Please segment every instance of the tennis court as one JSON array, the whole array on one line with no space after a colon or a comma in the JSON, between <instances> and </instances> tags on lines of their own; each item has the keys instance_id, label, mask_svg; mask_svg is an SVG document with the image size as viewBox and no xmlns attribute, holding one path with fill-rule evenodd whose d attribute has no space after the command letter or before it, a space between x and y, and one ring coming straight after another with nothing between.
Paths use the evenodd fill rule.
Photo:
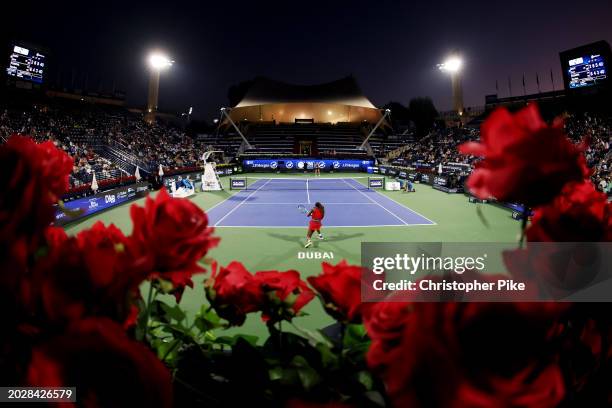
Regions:
<instances>
[{"instance_id":1,"label":"tennis court","mask_svg":"<svg viewBox=\"0 0 612 408\"><path fill-rule=\"evenodd\" d=\"M210 224L216 227L256 227L260 228L271 227L305 227L307 221L305 215L298 210L298 205L305 205L308 209L317 201L322 203L326 209L324 227L371 227L394 226L435 225L435 222L369 187L367 177L340 178L259 178L248 177L239 179L244 181L245 188L208 210Z\"/></svg>"}]
</instances>

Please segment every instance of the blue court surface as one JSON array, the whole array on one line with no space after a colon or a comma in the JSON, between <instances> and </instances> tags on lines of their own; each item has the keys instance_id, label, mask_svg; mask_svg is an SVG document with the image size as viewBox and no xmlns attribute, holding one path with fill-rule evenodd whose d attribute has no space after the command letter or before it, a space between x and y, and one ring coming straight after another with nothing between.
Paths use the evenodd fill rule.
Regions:
<instances>
[{"instance_id":1,"label":"blue court surface","mask_svg":"<svg viewBox=\"0 0 612 408\"><path fill-rule=\"evenodd\" d=\"M300 227L304 228L309 220L296 207L301 203L309 209L319 200L325 207L325 217L322 224L326 227L372 227L393 226L436 225L433 221L363 184L354 178L248 178L248 187L208 210L210 225L217 227Z\"/></svg>"}]
</instances>

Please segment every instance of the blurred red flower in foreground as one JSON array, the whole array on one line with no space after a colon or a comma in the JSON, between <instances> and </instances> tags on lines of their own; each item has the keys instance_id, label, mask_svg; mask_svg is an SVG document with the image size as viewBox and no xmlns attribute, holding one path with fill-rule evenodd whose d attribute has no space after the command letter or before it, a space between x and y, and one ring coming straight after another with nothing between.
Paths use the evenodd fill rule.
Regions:
<instances>
[{"instance_id":1,"label":"blurred red flower in foreground","mask_svg":"<svg viewBox=\"0 0 612 408\"><path fill-rule=\"evenodd\" d=\"M14 135L0 148L0 224L2 228L0 232L1 241L18 239L24 237L33 238L53 221L55 211L53 206L68 189L68 180L73 164L72 158L49 141L39 144L30 138Z\"/></svg>"},{"instance_id":2,"label":"blurred red flower in foreground","mask_svg":"<svg viewBox=\"0 0 612 408\"><path fill-rule=\"evenodd\" d=\"M484 156L484 160L469 177L467 184L471 192L481 199L493 197L498 200L525 204L531 207L549 202L559 193L565 184L571 181L579 181L588 176L589 172L583 154L583 148L575 145L568 139L563 130L561 121L557 121L551 127L542 120L536 104L531 104L513 115L505 109L497 109L481 126L481 142L468 142L459 147L460 153L480 156Z\"/></svg>"},{"instance_id":3,"label":"blurred red flower in foreground","mask_svg":"<svg viewBox=\"0 0 612 408\"><path fill-rule=\"evenodd\" d=\"M359 322L361 319L361 311L362 307L361 298L361 278L362 268L358 266L350 266L345 260L334 266L327 263L322 263L323 273L317 276L307 278L308 283L312 285L320 295L324 306L330 315L338 320L345 322Z\"/></svg>"},{"instance_id":4,"label":"blurred red flower in foreground","mask_svg":"<svg viewBox=\"0 0 612 408\"><path fill-rule=\"evenodd\" d=\"M203 210L187 199L172 199L163 188L154 199L147 197L145 208L134 205L131 208L131 217L134 225L131 240L139 250L143 254L150 258L154 274L150 277L159 278L171 282L173 286L173 292L179 301L185 286L194 287L190 276L205 270L196 263L203 258L209 250L218 244L219 239L212 236L213 228L208 227L208 219Z\"/></svg>"},{"instance_id":5,"label":"blurred red flower in foreground","mask_svg":"<svg viewBox=\"0 0 612 408\"><path fill-rule=\"evenodd\" d=\"M66 321L87 316L107 316L122 324L130 311L130 298L137 295L138 285L145 279L148 272L147 267L131 249L128 238L114 225L104 226L101 222L97 222L88 230L84 230L74 237L68 237L56 228L50 228L46 234L49 247L47 255L40 258L34 270L31 288L33 296L32 303L37 302L39 293L46 317L52 321Z\"/></svg>"},{"instance_id":6,"label":"blurred red flower in foreground","mask_svg":"<svg viewBox=\"0 0 612 408\"><path fill-rule=\"evenodd\" d=\"M379 371L383 369L395 358L393 352L398 347L407 323L410 319L411 307L411 303L401 302L378 302L366 304L365 308L363 320L367 332L372 341L366 356L368 364L371 368Z\"/></svg>"},{"instance_id":7,"label":"blurred red flower in foreground","mask_svg":"<svg viewBox=\"0 0 612 408\"><path fill-rule=\"evenodd\" d=\"M209 300L219 315L234 325L242 325L247 313L258 311L262 311L262 318L269 323L275 323L281 320L290 320L299 314L300 310L314 298L314 293L301 278L297 271L261 271L253 274L246 269L242 263L234 261L226 267L220 267L218 272L215 264L211 278L206 281L206 293Z\"/></svg>"},{"instance_id":8,"label":"blurred red flower in foreground","mask_svg":"<svg viewBox=\"0 0 612 408\"><path fill-rule=\"evenodd\" d=\"M14 319L22 301L30 297L30 288L25 282L29 260L42 243L45 229L53 221L55 212L53 205L68 188L68 178L72 169L73 159L61 150L56 148L52 142L37 144L31 138L13 135L0 148L0 306L6 315Z\"/></svg>"},{"instance_id":9,"label":"blurred red flower in foreground","mask_svg":"<svg viewBox=\"0 0 612 408\"><path fill-rule=\"evenodd\" d=\"M526 231L526 235L529 241L534 242L542 241L547 242L589 242L612 241L612 204L608 203L606 195L596 190L594 185L589 181L568 183L560 194L550 204L537 208L531 224Z\"/></svg>"},{"instance_id":10,"label":"blurred red flower in foreground","mask_svg":"<svg viewBox=\"0 0 612 408\"><path fill-rule=\"evenodd\" d=\"M65 333L58 336L41 346L34 348L27 373L28 385L38 387L75 387L80 406L101 407L134 407L138 406L157 407L172 407L172 386L170 373L156 355L143 344L129 339L121 326L107 319L90 318L75 322Z\"/></svg>"},{"instance_id":11,"label":"blurred red flower in foreground","mask_svg":"<svg viewBox=\"0 0 612 408\"><path fill-rule=\"evenodd\" d=\"M206 293L209 300L214 306L219 316L227 320L233 325L241 325L243 324L247 314L261 309L264 302L264 293L259 282L257 282L252 274L239 262L234 261L226 267L220 267L215 263L213 265L211 277L205 282L206 288Z\"/></svg>"},{"instance_id":12,"label":"blurred red flower in foreground","mask_svg":"<svg viewBox=\"0 0 612 408\"><path fill-rule=\"evenodd\" d=\"M264 320L274 322L285 319L290 320L299 314L300 310L314 298L314 293L300 277L299 272L292 270L284 272L272 271L262 271L255 273L255 279L260 284L263 291L267 297L267 301L262 311Z\"/></svg>"},{"instance_id":13,"label":"blurred red flower in foreground","mask_svg":"<svg viewBox=\"0 0 612 408\"><path fill-rule=\"evenodd\" d=\"M373 346L368 353L368 362L371 368L379 372L386 383L389 396L395 406L426 407L521 406L554 407L563 399L565 392L560 369L557 363L558 350L555 346L553 335L565 306L546 304L476 303L413 303L408 311L405 304L379 306L366 320ZM386 344L385 352L380 352L375 345Z\"/></svg>"}]
</instances>

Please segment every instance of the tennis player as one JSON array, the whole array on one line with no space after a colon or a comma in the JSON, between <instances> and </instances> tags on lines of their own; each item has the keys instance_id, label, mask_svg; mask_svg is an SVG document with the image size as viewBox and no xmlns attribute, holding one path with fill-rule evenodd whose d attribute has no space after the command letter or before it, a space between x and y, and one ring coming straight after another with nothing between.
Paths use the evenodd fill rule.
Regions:
<instances>
[{"instance_id":1,"label":"tennis player","mask_svg":"<svg viewBox=\"0 0 612 408\"><path fill-rule=\"evenodd\" d=\"M314 173L315 177L320 176L320 166L318 162L317 161L314 165Z\"/></svg>"},{"instance_id":2,"label":"tennis player","mask_svg":"<svg viewBox=\"0 0 612 408\"><path fill-rule=\"evenodd\" d=\"M309 228L307 234L307 242L305 248L311 247L312 243L311 238L314 232L316 231L318 235L318 238L322 240L323 236L321 232L322 223L321 222L325 215L325 211L324 207L320 202L316 202L314 208L309 211L306 216L311 218L309 224Z\"/></svg>"}]
</instances>

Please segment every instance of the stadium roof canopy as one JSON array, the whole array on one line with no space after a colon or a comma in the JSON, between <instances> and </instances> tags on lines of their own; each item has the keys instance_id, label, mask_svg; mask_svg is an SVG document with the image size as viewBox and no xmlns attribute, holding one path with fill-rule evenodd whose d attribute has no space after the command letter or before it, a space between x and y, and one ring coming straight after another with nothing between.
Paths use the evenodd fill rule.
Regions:
<instances>
[{"instance_id":1,"label":"stadium roof canopy","mask_svg":"<svg viewBox=\"0 0 612 408\"><path fill-rule=\"evenodd\" d=\"M263 77L256 78L241 101L235 107L243 107L259 105L287 103L329 103L376 109L376 108L364 95L353 76L348 76L338 80L322 84L312 85L295 85L282 82Z\"/></svg>"},{"instance_id":2,"label":"stadium roof canopy","mask_svg":"<svg viewBox=\"0 0 612 408\"><path fill-rule=\"evenodd\" d=\"M321 123L332 123L347 122L358 123L365 122L376 123L382 116L381 112L366 98L352 75L329 83L310 85L299 85L289 84L263 77L254 79L242 98L230 112L230 116L233 121L262 122L289 123L300 121L311 121Z\"/></svg>"}]
</instances>

